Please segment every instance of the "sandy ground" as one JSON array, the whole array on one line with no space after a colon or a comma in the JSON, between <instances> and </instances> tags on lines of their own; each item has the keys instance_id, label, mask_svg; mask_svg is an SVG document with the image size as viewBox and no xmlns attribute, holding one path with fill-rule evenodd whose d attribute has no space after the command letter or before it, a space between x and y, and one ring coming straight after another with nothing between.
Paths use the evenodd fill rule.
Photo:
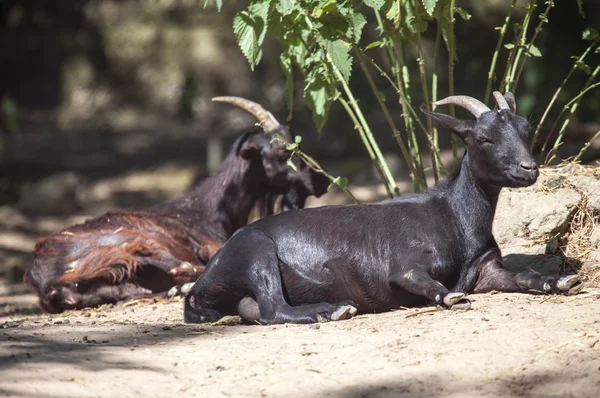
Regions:
<instances>
[{"instance_id":1,"label":"sandy ground","mask_svg":"<svg viewBox=\"0 0 600 398\"><path fill-rule=\"evenodd\" d=\"M182 323L182 302L180 297L171 301L145 302L54 315L2 316L0 322L0 395L20 397L165 397L182 396L319 397L462 397L467 396L600 397L600 289L587 289L580 295L571 297L512 294L471 295L472 309L467 311L438 310L430 307L359 316L351 320L313 325L260 326L256 325L186 325ZM10 297L14 302L3 305L36 306L30 295Z\"/></svg>"}]
</instances>

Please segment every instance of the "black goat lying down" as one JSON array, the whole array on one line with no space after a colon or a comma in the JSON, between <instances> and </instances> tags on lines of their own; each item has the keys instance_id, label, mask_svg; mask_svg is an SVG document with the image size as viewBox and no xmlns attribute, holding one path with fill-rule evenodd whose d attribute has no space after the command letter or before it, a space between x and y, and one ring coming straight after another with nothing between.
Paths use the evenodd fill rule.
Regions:
<instances>
[{"instance_id":1,"label":"black goat lying down","mask_svg":"<svg viewBox=\"0 0 600 398\"><path fill-rule=\"evenodd\" d=\"M539 173L530 151L530 130L526 119L517 115L514 95L495 92L494 97L500 109L494 112L475 98L454 95L435 104L453 104L463 107L475 116L475 120L463 120L439 113L424 111L463 139L467 150L458 173L425 193L408 195L376 204L322 207L288 212L264 218L236 232L211 261L185 299L184 321L198 323L213 321L225 314L239 313L245 320L268 324L291 322L304 323L348 318L357 313L381 312L404 306L419 305L429 301L445 307L470 305L464 295L491 291L577 294L583 287L577 276L543 276L530 269L514 274L504 269L499 248L492 234L492 222L501 187L523 187L533 185Z\"/></svg>"},{"instance_id":2,"label":"black goat lying down","mask_svg":"<svg viewBox=\"0 0 600 398\"><path fill-rule=\"evenodd\" d=\"M204 270L204 266L227 239L239 228L247 224L250 212L256 203L261 203L272 214L275 196L283 194L282 209L303 208L306 197L312 195L319 196L326 192L329 180L295 158L296 171L286 164L290 156L283 143L272 141L278 134L290 142L292 138L288 129L277 122L272 115L257 104L237 97L221 97L214 100L230 103L247 111L257 118L262 128L256 128L239 138L218 170L182 197L142 211L112 211L39 240L34 249L34 262L32 268L25 273L25 282L39 295L41 308L48 312L60 312L66 309L77 309L141 297L166 291L175 286L194 281Z\"/></svg>"}]
</instances>

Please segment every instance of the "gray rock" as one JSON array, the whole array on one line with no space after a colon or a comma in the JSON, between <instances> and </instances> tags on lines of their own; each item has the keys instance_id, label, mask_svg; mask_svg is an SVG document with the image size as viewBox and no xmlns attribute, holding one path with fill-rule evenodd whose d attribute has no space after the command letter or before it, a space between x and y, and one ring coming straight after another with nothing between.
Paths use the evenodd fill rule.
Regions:
<instances>
[{"instance_id":1,"label":"gray rock","mask_svg":"<svg viewBox=\"0 0 600 398\"><path fill-rule=\"evenodd\" d=\"M586 193L588 197L588 201L587 206L589 211L596 214L600 214L600 179L593 175L576 175L568 177L568 182L582 191Z\"/></svg>"},{"instance_id":2,"label":"gray rock","mask_svg":"<svg viewBox=\"0 0 600 398\"><path fill-rule=\"evenodd\" d=\"M590 242L592 245L593 246L597 248L600 248L600 225L596 225L590 236Z\"/></svg>"},{"instance_id":3,"label":"gray rock","mask_svg":"<svg viewBox=\"0 0 600 398\"><path fill-rule=\"evenodd\" d=\"M527 189L503 191L500 196L493 228L493 232L501 247L508 245L516 237L522 238L537 239L551 236L566 229L569 221L582 198L575 190L563 188L550 193L542 191L537 186Z\"/></svg>"}]
</instances>

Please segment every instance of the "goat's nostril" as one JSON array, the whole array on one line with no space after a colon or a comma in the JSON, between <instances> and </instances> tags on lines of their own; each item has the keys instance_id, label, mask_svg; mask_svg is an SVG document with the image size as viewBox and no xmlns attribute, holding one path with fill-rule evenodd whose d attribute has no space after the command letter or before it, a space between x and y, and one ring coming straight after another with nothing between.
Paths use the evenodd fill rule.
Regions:
<instances>
[{"instance_id":1,"label":"goat's nostril","mask_svg":"<svg viewBox=\"0 0 600 398\"><path fill-rule=\"evenodd\" d=\"M534 162L521 162L520 165L521 168L526 170L529 171L533 171L537 170L538 167L536 163Z\"/></svg>"}]
</instances>

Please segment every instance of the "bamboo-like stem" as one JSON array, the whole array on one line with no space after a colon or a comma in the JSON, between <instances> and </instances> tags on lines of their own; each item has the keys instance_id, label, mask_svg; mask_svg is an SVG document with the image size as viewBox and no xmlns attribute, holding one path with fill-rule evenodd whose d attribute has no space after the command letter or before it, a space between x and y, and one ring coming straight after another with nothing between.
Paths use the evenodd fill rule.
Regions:
<instances>
[{"instance_id":1,"label":"bamboo-like stem","mask_svg":"<svg viewBox=\"0 0 600 398\"><path fill-rule=\"evenodd\" d=\"M500 34L492 60L488 74L486 89L484 99L484 103L488 103L491 92L494 74L495 69L498 57L505 34L509 23L517 0L512 0L510 8L503 25L500 30Z\"/></svg>"},{"instance_id":2,"label":"bamboo-like stem","mask_svg":"<svg viewBox=\"0 0 600 398\"><path fill-rule=\"evenodd\" d=\"M595 39L579 58L575 62L565 78L554 94L544 112L542 117L537 126L533 136L532 143L532 148L535 143L540 131L542 126L548 115L551 108L558 97L562 89L570 78L571 76L577 68L577 63L582 62L591 50L593 48L594 48L600 39Z\"/></svg>"},{"instance_id":3,"label":"bamboo-like stem","mask_svg":"<svg viewBox=\"0 0 600 398\"><path fill-rule=\"evenodd\" d=\"M369 71L364 62L363 56L357 46L353 44L353 49L357 57L360 66L368 82L370 87L380 106L392 131L394 136L396 139L407 164L411 170L411 174L415 175L414 165L403 141L400 132L396 126L391 116L387 106L379 94L379 91L376 86Z\"/></svg>"},{"instance_id":4,"label":"bamboo-like stem","mask_svg":"<svg viewBox=\"0 0 600 398\"><path fill-rule=\"evenodd\" d=\"M450 29L448 33L448 51L449 55L448 62L448 80L449 96L453 96L455 92L454 85L454 71L456 59L456 45L454 31L454 26L456 21L454 17L455 13L455 0L450 0L449 17ZM457 169L459 164L457 146L457 138L453 133L450 138L451 142L454 169ZM455 107L452 103L449 108L449 112L451 116L455 116Z\"/></svg>"},{"instance_id":5,"label":"bamboo-like stem","mask_svg":"<svg viewBox=\"0 0 600 398\"><path fill-rule=\"evenodd\" d=\"M550 10L555 5L553 0L547 0L547 7L544 13L539 16L540 20L528 45L527 46L527 51L525 55L519 65L516 75L514 79L514 84L512 87L512 91L515 92L525 63L529 56L533 44L537 38L538 34L541 32L543 24L547 22L547 17Z\"/></svg>"},{"instance_id":6,"label":"bamboo-like stem","mask_svg":"<svg viewBox=\"0 0 600 398\"><path fill-rule=\"evenodd\" d=\"M437 68L439 50L442 34L442 30L438 21L434 49L433 68L431 82L431 100L434 104L437 100L438 77ZM438 131L436 126L434 124L432 132L432 136L433 142L436 148L439 148L439 144ZM432 165L436 160L434 151L432 151L431 155Z\"/></svg>"},{"instance_id":7,"label":"bamboo-like stem","mask_svg":"<svg viewBox=\"0 0 600 398\"><path fill-rule=\"evenodd\" d=\"M578 154L573 160L575 162L579 162L579 161L582 156L589 148L592 142L597 139L600 138L600 129L582 148Z\"/></svg>"},{"instance_id":8,"label":"bamboo-like stem","mask_svg":"<svg viewBox=\"0 0 600 398\"><path fill-rule=\"evenodd\" d=\"M562 139L565 131L570 122L572 116L576 111L579 105L581 99L586 92L600 85L600 83L591 84L600 70L600 66L598 66L589 77L580 93L565 105L549 134L548 138L550 137L558 121L564 112L570 107L569 113L566 117L556 139L552 149L551 149L546 157L545 162L547 164L552 161L560 145L562 145ZM545 148L545 143L542 152Z\"/></svg>"},{"instance_id":9,"label":"bamboo-like stem","mask_svg":"<svg viewBox=\"0 0 600 398\"><path fill-rule=\"evenodd\" d=\"M418 53L418 57L417 62L418 62L422 92L425 105L427 110L431 111L431 105L428 92L428 87L425 70L425 63L421 38L421 34L417 26L416 33L416 37ZM430 116L426 116L427 126L427 133L430 144L430 149L432 153L432 163L433 175L436 183L439 179L439 159L435 157L435 152L434 148L436 148L432 135L433 124ZM419 21L420 17L420 12L418 0L412 0L416 20Z\"/></svg>"},{"instance_id":10,"label":"bamboo-like stem","mask_svg":"<svg viewBox=\"0 0 600 398\"><path fill-rule=\"evenodd\" d=\"M536 7L537 0L530 0L528 4L528 10L525 16L518 45L518 48L513 62L510 66L510 73L507 74L504 89L505 87L505 91L511 91L514 82L517 66L519 62L525 48L527 32L530 21L534 11Z\"/></svg>"},{"instance_id":11,"label":"bamboo-like stem","mask_svg":"<svg viewBox=\"0 0 600 398\"><path fill-rule=\"evenodd\" d=\"M349 86L341 72L334 63L326 49L322 47L322 51L326 54L327 65L333 72L335 77L342 87L348 99L348 103L354 112L357 120L362 127L362 131L373 152L376 166L380 168L382 173L382 181L386 187L390 197L397 196L400 192L395 180L392 175L380 149L366 120ZM310 30L318 34L312 23L306 14L304 19Z\"/></svg>"},{"instance_id":12,"label":"bamboo-like stem","mask_svg":"<svg viewBox=\"0 0 600 398\"><path fill-rule=\"evenodd\" d=\"M407 131L409 148L411 152L411 160L413 164L411 168L412 172L413 187L416 193L427 188L426 180L422 164L421 155L419 151L412 118L407 110L407 106L410 106L405 99L401 72L401 68L399 62L400 57L397 52L393 39L392 33L390 32L388 27L381 17L379 11L375 10L376 17L381 34L385 34L385 42L384 51L392 69L396 83L392 82L390 78L379 67L374 61L362 53L363 57L367 58L390 82L400 96L399 102L403 110L402 117ZM395 135L398 141L399 136ZM416 150L413 146L416 145Z\"/></svg>"}]
</instances>

